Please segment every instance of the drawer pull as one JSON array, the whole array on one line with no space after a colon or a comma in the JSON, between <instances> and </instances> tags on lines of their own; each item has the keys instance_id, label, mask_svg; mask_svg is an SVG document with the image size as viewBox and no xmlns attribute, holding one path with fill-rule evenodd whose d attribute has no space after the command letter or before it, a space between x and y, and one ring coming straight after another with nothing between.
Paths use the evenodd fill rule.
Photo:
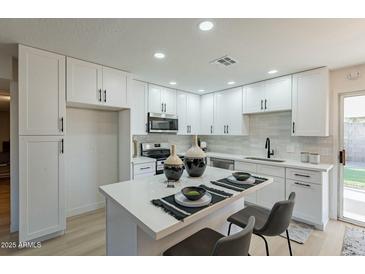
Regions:
<instances>
[{"instance_id":1,"label":"drawer pull","mask_svg":"<svg viewBox=\"0 0 365 274\"><path fill-rule=\"evenodd\" d=\"M311 185L297 182L294 183L294 184L307 187L311 187Z\"/></svg>"},{"instance_id":2,"label":"drawer pull","mask_svg":"<svg viewBox=\"0 0 365 274\"><path fill-rule=\"evenodd\" d=\"M152 167L141 167L140 170L144 170L149 169Z\"/></svg>"},{"instance_id":3,"label":"drawer pull","mask_svg":"<svg viewBox=\"0 0 365 274\"><path fill-rule=\"evenodd\" d=\"M310 178L310 175L306 175L294 173L296 174L293 175L301 177Z\"/></svg>"}]
</instances>

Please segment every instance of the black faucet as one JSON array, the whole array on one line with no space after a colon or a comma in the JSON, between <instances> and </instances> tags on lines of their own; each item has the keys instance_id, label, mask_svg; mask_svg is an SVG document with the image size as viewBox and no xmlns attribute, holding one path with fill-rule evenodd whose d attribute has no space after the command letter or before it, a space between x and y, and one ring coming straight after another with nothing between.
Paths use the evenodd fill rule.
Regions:
<instances>
[{"instance_id":1,"label":"black faucet","mask_svg":"<svg viewBox=\"0 0 365 274\"><path fill-rule=\"evenodd\" d=\"M270 138L266 138L265 149L267 149L267 158L270 158L270 156L274 155L274 150L270 150Z\"/></svg>"}]
</instances>

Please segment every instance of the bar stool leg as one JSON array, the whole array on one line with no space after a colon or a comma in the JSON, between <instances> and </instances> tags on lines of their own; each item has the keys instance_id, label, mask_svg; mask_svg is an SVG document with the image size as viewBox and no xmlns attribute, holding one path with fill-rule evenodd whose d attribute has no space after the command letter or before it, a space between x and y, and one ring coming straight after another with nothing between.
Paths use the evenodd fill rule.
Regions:
<instances>
[{"instance_id":1,"label":"bar stool leg","mask_svg":"<svg viewBox=\"0 0 365 274\"><path fill-rule=\"evenodd\" d=\"M254 234L260 237L264 240L265 244L266 251L266 255L269 256L269 249L267 241L264 236L263 236L259 234Z\"/></svg>"},{"instance_id":2,"label":"bar stool leg","mask_svg":"<svg viewBox=\"0 0 365 274\"><path fill-rule=\"evenodd\" d=\"M230 235L232 223L230 223L229 226L228 231L228 235L226 236L229 236Z\"/></svg>"},{"instance_id":3,"label":"bar stool leg","mask_svg":"<svg viewBox=\"0 0 365 274\"><path fill-rule=\"evenodd\" d=\"M288 244L290 256L293 256L292 253L291 245L289 235L288 229L286 229L286 233Z\"/></svg>"}]
</instances>

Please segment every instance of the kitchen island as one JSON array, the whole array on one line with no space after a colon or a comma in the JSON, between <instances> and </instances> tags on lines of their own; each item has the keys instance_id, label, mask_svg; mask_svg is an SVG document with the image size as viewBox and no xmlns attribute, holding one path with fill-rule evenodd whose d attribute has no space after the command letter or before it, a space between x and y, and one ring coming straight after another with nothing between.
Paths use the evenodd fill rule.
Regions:
<instances>
[{"instance_id":1,"label":"kitchen island","mask_svg":"<svg viewBox=\"0 0 365 274\"><path fill-rule=\"evenodd\" d=\"M100 188L101 193L106 197L106 255L160 255L168 248L205 227L209 227L226 235L228 227L227 217L244 207L244 197L272 183L273 179L266 176L266 181L240 192L223 187L211 184L211 182L230 176L232 171L210 167L207 168L203 176L198 178L191 178L185 171L179 183L175 183L175 188L167 188L166 178L164 174L156 176L128 181L102 186ZM150 202L154 199L159 199L177 193L183 188L189 186L198 186L202 184L234 195L218 203L213 204L180 221Z\"/></svg>"}]
</instances>

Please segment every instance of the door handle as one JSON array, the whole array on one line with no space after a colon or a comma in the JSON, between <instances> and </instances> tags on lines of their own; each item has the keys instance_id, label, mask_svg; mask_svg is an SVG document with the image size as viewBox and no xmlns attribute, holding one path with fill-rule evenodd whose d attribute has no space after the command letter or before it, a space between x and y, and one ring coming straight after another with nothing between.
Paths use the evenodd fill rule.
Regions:
<instances>
[{"instance_id":1,"label":"door handle","mask_svg":"<svg viewBox=\"0 0 365 274\"><path fill-rule=\"evenodd\" d=\"M267 108L267 99L265 99L264 109L266 110Z\"/></svg>"},{"instance_id":2,"label":"door handle","mask_svg":"<svg viewBox=\"0 0 365 274\"><path fill-rule=\"evenodd\" d=\"M99 89L99 102L102 102L102 91L103 90Z\"/></svg>"},{"instance_id":3,"label":"door handle","mask_svg":"<svg viewBox=\"0 0 365 274\"><path fill-rule=\"evenodd\" d=\"M300 186L309 187L310 189L311 185L309 184L300 183L298 182L293 183Z\"/></svg>"},{"instance_id":4,"label":"door handle","mask_svg":"<svg viewBox=\"0 0 365 274\"><path fill-rule=\"evenodd\" d=\"M61 142L61 154L64 154L64 140L62 137Z\"/></svg>"},{"instance_id":5,"label":"door handle","mask_svg":"<svg viewBox=\"0 0 365 274\"><path fill-rule=\"evenodd\" d=\"M107 92L108 91L104 90L104 102L107 102Z\"/></svg>"},{"instance_id":6,"label":"door handle","mask_svg":"<svg viewBox=\"0 0 365 274\"><path fill-rule=\"evenodd\" d=\"M64 132L64 119L65 118L61 117L61 130L60 128L61 132Z\"/></svg>"},{"instance_id":7,"label":"door handle","mask_svg":"<svg viewBox=\"0 0 365 274\"><path fill-rule=\"evenodd\" d=\"M344 149L340 151L339 154L339 161L344 167L346 164L346 153L345 149Z\"/></svg>"}]
</instances>

